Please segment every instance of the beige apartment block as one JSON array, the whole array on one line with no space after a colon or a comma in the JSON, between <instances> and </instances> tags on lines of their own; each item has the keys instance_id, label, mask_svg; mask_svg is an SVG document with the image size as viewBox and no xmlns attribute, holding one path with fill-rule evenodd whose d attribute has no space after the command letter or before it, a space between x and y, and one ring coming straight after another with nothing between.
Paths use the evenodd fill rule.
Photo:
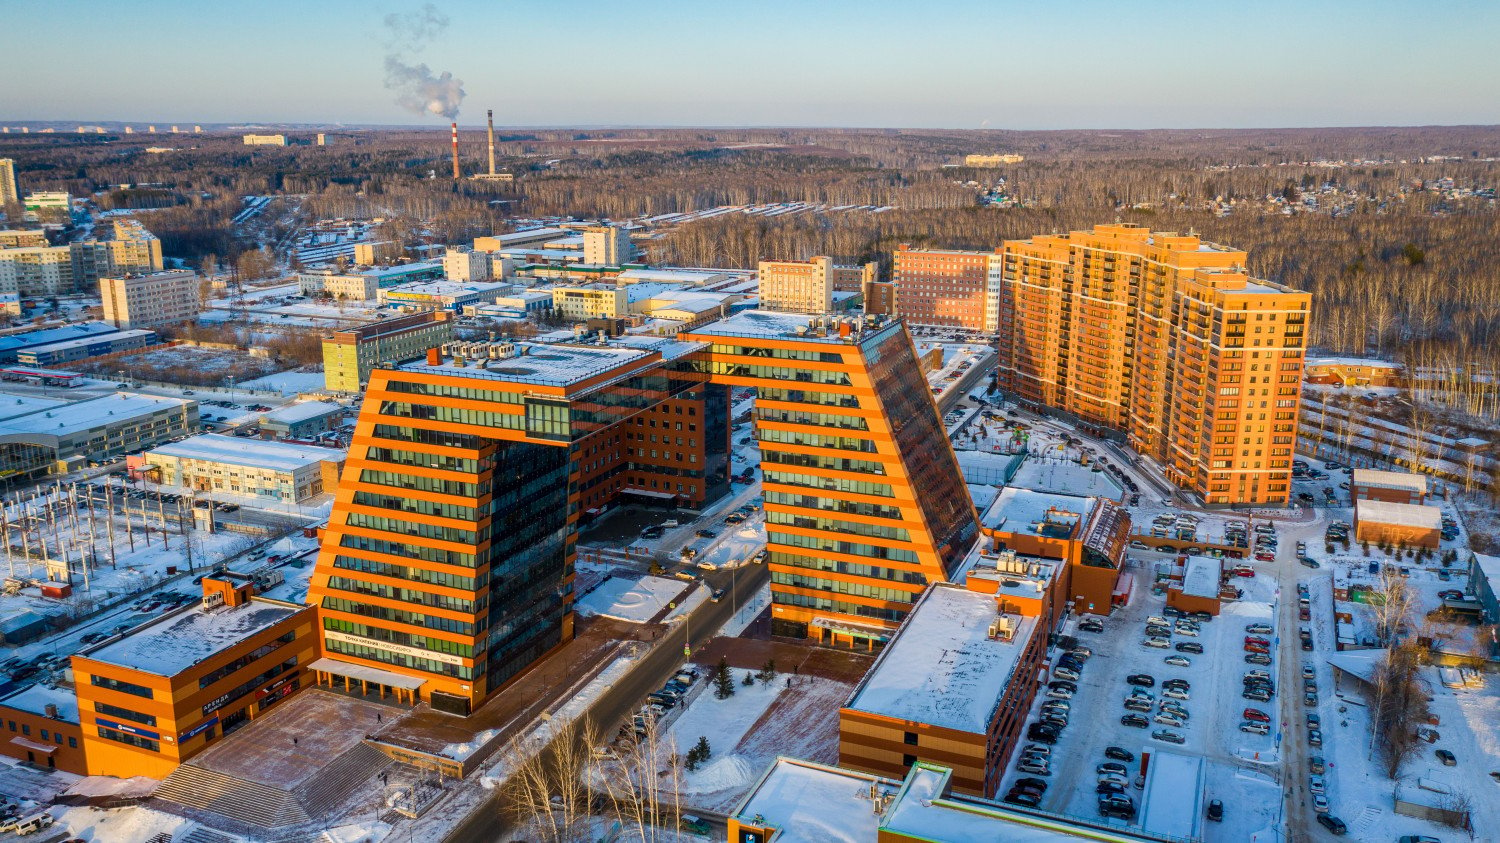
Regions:
<instances>
[{"instance_id":1,"label":"beige apartment block","mask_svg":"<svg viewBox=\"0 0 1500 843\"><path fill-rule=\"evenodd\" d=\"M268 135L248 134L243 136L243 141L244 145L248 145L287 146L287 141L286 136L282 134Z\"/></svg>"},{"instance_id":2,"label":"beige apartment block","mask_svg":"<svg viewBox=\"0 0 1500 843\"><path fill-rule=\"evenodd\" d=\"M484 281L491 277L490 255L482 251L475 251L464 247L448 248L443 259L444 276L450 280L457 281Z\"/></svg>"},{"instance_id":3,"label":"beige apartment block","mask_svg":"<svg viewBox=\"0 0 1500 843\"><path fill-rule=\"evenodd\" d=\"M634 250L628 233L625 229L613 226L601 225L584 228L582 234L584 241L584 263L594 265L617 266L632 259Z\"/></svg>"},{"instance_id":4,"label":"beige apartment block","mask_svg":"<svg viewBox=\"0 0 1500 843\"><path fill-rule=\"evenodd\" d=\"M877 264L872 262L861 265L837 265L829 256L815 256L804 261L760 261L758 268L760 307L767 310L821 314L833 311L833 293L838 292L860 292L875 279Z\"/></svg>"},{"instance_id":5,"label":"beige apartment block","mask_svg":"<svg viewBox=\"0 0 1500 843\"><path fill-rule=\"evenodd\" d=\"M198 289L200 277L190 271L172 271L140 275L104 278L100 280L100 290L103 304L104 320L122 329L148 328L181 323L195 319L200 311Z\"/></svg>"},{"instance_id":6,"label":"beige apartment block","mask_svg":"<svg viewBox=\"0 0 1500 843\"><path fill-rule=\"evenodd\" d=\"M388 240L355 243L354 247L354 261L356 265L367 266L388 265L402 256L403 251L399 243Z\"/></svg>"}]
</instances>

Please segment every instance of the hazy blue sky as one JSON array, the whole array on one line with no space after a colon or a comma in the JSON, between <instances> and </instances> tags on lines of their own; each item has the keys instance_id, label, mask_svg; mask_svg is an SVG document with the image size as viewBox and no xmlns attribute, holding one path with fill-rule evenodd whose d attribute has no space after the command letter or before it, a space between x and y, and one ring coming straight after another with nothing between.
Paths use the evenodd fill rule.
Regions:
<instances>
[{"instance_id":1,"label":"hazy blue sky","mask_svg":"<svg viewBox=\"0 0 1500 843\"><path fill-rule=\"evenodd\" d=\"M500 2L433 0L452 25L410 58L463 80L467 94L459 122L477 126L490 106L502 125L828 125L978 128L1117 128L1500 123L1500 3L1495 0L1220 0L1124 2L1120 0L775 0ZM379 0L8 0L0 4L7 30L0 53L0 120L40 119L196 122L280 121L442 124L442 118L405 112L384 84L388 13L415 12L422 4Z\"/></svg>"}]
</instances>

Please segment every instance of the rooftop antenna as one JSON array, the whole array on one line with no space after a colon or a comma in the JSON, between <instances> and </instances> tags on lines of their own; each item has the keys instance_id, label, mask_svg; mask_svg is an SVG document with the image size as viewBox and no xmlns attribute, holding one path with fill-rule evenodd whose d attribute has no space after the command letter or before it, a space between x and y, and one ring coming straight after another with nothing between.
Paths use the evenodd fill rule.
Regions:
<instances>
[{"instance_id":1,"label":"rooftop antenna","mask_svg":"<svg viewBox=\"0 0 1500 843\"><path fill-rule=\"evenodd\" d=\"M495 148L493 118L493 109L487 110L488 132L488 172L490 176L495 176Z\"/></svg>"}]
</instances>

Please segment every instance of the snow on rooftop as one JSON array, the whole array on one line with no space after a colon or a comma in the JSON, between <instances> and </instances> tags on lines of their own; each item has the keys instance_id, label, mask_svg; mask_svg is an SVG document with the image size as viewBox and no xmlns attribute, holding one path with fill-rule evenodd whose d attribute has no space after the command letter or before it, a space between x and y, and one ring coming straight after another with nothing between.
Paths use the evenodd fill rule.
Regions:
<instances>
[{"instance_id":1,"label":"snow on rooftop","mask_svg":"<svg viewBox=\"0 0 1500 843\"><path fill-rule=\"evenodd\" d=\"M833 343L852 343L854 338L840 337L836 328L832 330L821 330L813 326L815 322L826 323L838 318L812 314L758 310L746 310L693 330L688 333L700 335L760 338L780 338ZM877 330L896 323L883 317L876 317L877 322L872 326Z\"/></svg>"},{"instance_id":2,"label":"snow on rooftop","mask_svg":"<svg viewBox=\"0 0 1500 843\"><path fill-rule=\"evenodd\" d=\"M1425 495L1428 489L1427 476L1420 474L1370 469L1357 468L1353 470L1352 483L1356 485L1412 490Z\"/></svg>"},{"instance_id":3,"label":"snow on rooftop","mask_svg":"<svg viewBox=\"0 0 1500 843\"><path fill-rule=\"evenodd\" d=\"M342 407L336 403L316 401L307 401L298 403L262 414L262 418L277 422L294 423L343 411Z\"/></svg>"},{"instance_id":4,"label":"snow on rooftop","mask_svg":"<svg viewBox=\"0 0 1500 843\"><path fill-rule=\"evenodd\" d=\"M190 399L184 399L121 392L111 395L71 403L55 408L43 408L26 415L15 416L0 422L0 434L41 434L59 437L109 424L125 424L136 418L164 409L181 409L197 403Z\"/></svg>"},{"instance_id":5,"label":"snow on rooftop","mask_svg":"<svg viewBox=\"0 0 1500 843\"><path fill-rule=\"evenodd\" d=\"M208 610L198 605L170 614L95 648L82 650L79 655L94 660L161 676L174 676L302 611L304 607L253 598L249 603L230 608L224 607Z\"/></svg>"},{"instance_id":6,"label":"snow on rooftop","mask_svg":"<svg viewBox=\"0 0 1500 843\"><path fill-rule=\"evenodd\" d=\"M1034 490L1072 495L1105 497L1117 501L1123 499L1123 489L1105 472L1067 459L1052 457L1027 457L1009 482L1013 485Z\"/></svg>"},{"instance_id":7,"label":"snow on rooftop","mask_svg":"<svg viewBox=\"0 0 1500 843\"><path fill-rule=\"evenodd\" d=\"M879 777L783 757L777 759L755 788L749 793L734 814L743 822L780 829L775 843L867 843L877 837L880 816L874 812L868 791L873 783L882 795L895 792L895 782Z\"/></svg>"},{"instance_id":8,"label":"snow on rooftop","mask_svg":"<svg viewBox=\"0 0 1500 843\"><path fill-rule=\"evenodd\" d=\"M486 293L510 287L510 283L502 282L470 281L453 281L432 281L408 283L386 289L382 292L387 297L414 296L460 296L471 293Z\"/></svg>"},{"instance_id":9,"label":"snow on rooftop","mask_svg":"<svg viewBox=\"0 0 1500 843\"><path fill-rule=\"evenodd\" d=\"M241 437L216 434L203 434L155 448L150 453L184 459L201 460L285 472L291 472L324 461L344 459L344 452L334 449L299 445Z\"/></svg>"},{"instance_id":10,"label":"snow on rooftop","mask_svg":"<svg viewBox=\"0 0 1500 843\"><path fill-rule=\"evenodd\" d=\"M43 716L48 716L47 708L48 704L56 706L57 719L74 724L79 723L79 708L76 694L72 687L62 687L50 688L45 684L37 683L0 700L0 706Z\"/></svg>"},{"instance_id":11,"label":"snow on rooftop","mask_svg":"<svg viewBox=\"0 0 1500 843\"><path fill-rule=\"evenodd\" d=\"M36 330L0 337L0 351L9 351L46 345L62 341L86 337L96 337L119 332L117 328L108 323L96 321Z\"/></svg>"},{"instance_id":12,"label":"snow on rooftop","mask_svg":"<svg viewBox=\"0 0 1500 843\"><path fill-rule=\"evenodd\" d=\"M1474 557L1476 565L1481 575L1489 581L1492 593L1500 594L1500 556L1487 555L1475 553Z\"/></svg>"},{"instance_id":13,"label":"snow on rooftop","mask_svg":"<svg viewBox=\"0 0 1500 843\"><path fill-rule=\"evenodd\" d=\"M1441 530L1441 510L1434 506L1407 504L1364 499L1355 501L1355 523L1367 522L1436 530Z\"/></svg>"},{"instance_id":14,"label":"snow on rooftop","mask_svg":"<svg viewBox=\"0 0 1500 843\"><path fill-rule=\"evenodd\" d=\"M983 512L997 499L1000 491L995 485L968 483L967 487L976 511Z\"/></svg>"},{"instance_id":15,"label":"snow on rooftop","mask_svg":"<svg viewBox=\"0 0 1500 843\"><path fill-rule=\"evenodd\" d=\"M995 597L948 584L936 584L926 591L859 686L847 707L893 718L983 734L1029 637L1032 619L1013 615L1007 616L1015 629L1012 641L989 638L989 625L999 617Z\"/></svg>"},{"instance_id":16,"label":"snow on rooftop","mask_svg":"<svg viewBox=\"0 0 1500 843\"><path fill-rule=\"evenodd\" d=\"M113 342L135 338L156 337L155 331L147 329L134 329L103 334L83 336L42 345L31 346L20 350L30 354L47 354L74 348L91 346L100 342Z\"/></svg>"},{"instance_id":17,"label":"snow on rooftop","mask_svg":"<svg viewBox=\"0 0 1500 843\"><path fill-rule=\"evenodd\" d=\"M1201 756L1189 756L1157 749L1151 755L1145 792L1141 799L1139 820L1143 830L1149 833L1185 840L1200 838L1201 803L1205 777L1204 760Z\"/></svg>"},{"instance_id":18,"label":"snow on rooftop","mask_svg":"<svg viewBox=\"0 0 1500 843\"><path fill-rule=\"evenodd\" d=\"M1059 533L1056 537L1075 538L1076 526L1086 520L1099 503L1095 498L1035 491L1027 488L1008 487L1001 490L995 501L982 515L981 522L986 528L1008 532L1042 535L1055 531ZM1051 513L1051 524L1044 525ZM1069 512L1076 518L1066 517Z\"/></svg>"},{"instance_id":19,"label":"snow on rooftop","mask_svg":"<svg viewBox=\"0 0 1500 843\"><path fill-rule=\"evenodd\" d=\"M479 368L477 359L464 366L457 366L451 357L433 367L422 360L406 363L400 368L413 371L432 371L449 375L550 386L570 386L594 378L645 358L649 351L617 345L582 345L515 343L518 351L525 351L520 356L485 361L485 368ZM571 339L572 334L564 333L567 338Z\"/></svg>"},{"instance_id":20,"label":"snow on rooftop","mask_svg":"<svg viewBox=\"0 0 1500 843\"><path fill-rule=\"evenodd\" d=\"M945 795L951 773L936 765L920 763L913 766L907 780L880 826L883 830L920 840L955 842L1004 841L1008 843L1050 843L1080 839L1121 841L1143 839L1130 834L1112 829L1107 837L1100 836L1099 829L1072 825L1058 816L1033 814L991 802L983 802L959 795Z\"/></svg>"},{"instance_id":21,"label":"snow on rooftop","mask_svg":"<svg viewBox=\"0 0 1500 843\"><path fill-rule=\"evenodd\" d=\"M7 419L26 415L31 413L58 409L65 406L70 402L65 400L30 396L17 396L6 394L0 396L0 423Z\"/></svg>"},{"instance_id":22,"label":"snow on rooftop","mask_svg":"<svg viewBox=\"0 0 1500 843\"><path fill-rule=\"evenodd\" d=\"M1308 368L1337 366L1350 367L1364 367L1388 369L1400 369L1400 364L1394 362L1376 359L1349 357L1338 357L1327 357L1309 358L1304 365Z\"/></svg>"},{"instance_id":23,"label":"snow on rooftop","mask_svg":"<svg viewBox=\"0 0 1500 843\"><path fill-rule=\"evenodd\" d=\"M642 281L669 282L687 284L695 284L706 283L724 277L724 273L707 270L696 270L659 268L657 269L632 269L624 271L617 276L617 282L623 284Z\"/></svg>"},{"instance_id":24,"label":"snow on rooftop","mask_svg":"<svg viewBox=\"0 0 1500 843\"><path fill-rule=\"evenodd\" d=\"M1187 558L1184 568L1182 592L1186 595L1207 598L1218 599L1219 587L1222 576L1222 564L1220 559L1200 555Z\"/></svg>"}]
</instances>

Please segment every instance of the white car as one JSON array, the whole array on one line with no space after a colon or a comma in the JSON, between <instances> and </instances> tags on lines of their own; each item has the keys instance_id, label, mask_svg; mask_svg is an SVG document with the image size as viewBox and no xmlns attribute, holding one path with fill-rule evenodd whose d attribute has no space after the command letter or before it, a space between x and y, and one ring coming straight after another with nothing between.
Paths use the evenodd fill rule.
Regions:
<instances>
[{"instance_id":1,"label":"white car","mask_svg":"<svg viewBox=\"0 0 1500 843\"><path fill-rule=\"evenodd\" d=\"M1186 657L1178 655L1164 657L1164 663L1171 666L1188 667L1191 665L1191 660Z\"/></svg>"},{"instance_id":2,"label":"white car","mask_svg":"<svg viewBox=\"0 0 1500 843\"><path fill-rule=\"evenodd\" d=\"M1245 721L1240 724L1239 730L1243 732L1259 735L1265 735L1269 734L1269 728L1268 724L1252 721Z\"/></svg>"},{"instance_id":3,"label":"white car","mask_svg":"<svg viewBox=\"0 0 1500 843\"><path fill-rule=\"evenodd\" d=\"M1152 720L1161 725L1176 727L1182 727L1185 725L1182 719L1169 712L1163 712L1156 715Z\"/></svg>"},{"instance_id":4,"label":"white car","mask_svg":"<svg viewBox=\"0 0 1500 843\"><path fill-rule=\"evenodd\" d=\"M1316 813L1325 814L1329 813L1330 809L1328 798L1325 794L1315 793L1312 797L1313 808Z\"/></svg>"},{"instance_id":5,"label":"white car","mask_svg":"<svg viewBox=\"0 0 1500 843\"><path fill-rule=\"evenodd\" d=\"M1163 691L1164 698L1186 701L1191 699L1188 691L1176 688L1168 688Z\"/></svg>"},{"instance_id":6,"label":"white car","mask_svg":"<svg viewBox=\"0 0 1500 843\"><path fill-rule=\"evenodd\" d=\"M1319 794L1326 793L1326 779L1321 775L1310 775L1309 780L1309 788L1310 792Z\"/></svg>"},{"instance_id":7,"label":"white car","mask_svg":"<svg viewBox=\"0 0 1500 843\"><path fill-rule=\"evenodd\" d=\"M1174 630L1179 634L1191 637L1195 637L1199 636L1199 628L1195 626L1190 626L1179 623Z\"/></svg>"},{"instance_id":8,"label":"white car","mask_svg":"<svg viewBox=\"0 0 1500 843\"><path fill-rule=\"evenodd\" d=\"M1169 640L1160 638L1147 638L1142 641L1142 645L1148 647L1160 649L1166 649L1170 648L1170 644Z\"/></svg>"}]
</instances>

